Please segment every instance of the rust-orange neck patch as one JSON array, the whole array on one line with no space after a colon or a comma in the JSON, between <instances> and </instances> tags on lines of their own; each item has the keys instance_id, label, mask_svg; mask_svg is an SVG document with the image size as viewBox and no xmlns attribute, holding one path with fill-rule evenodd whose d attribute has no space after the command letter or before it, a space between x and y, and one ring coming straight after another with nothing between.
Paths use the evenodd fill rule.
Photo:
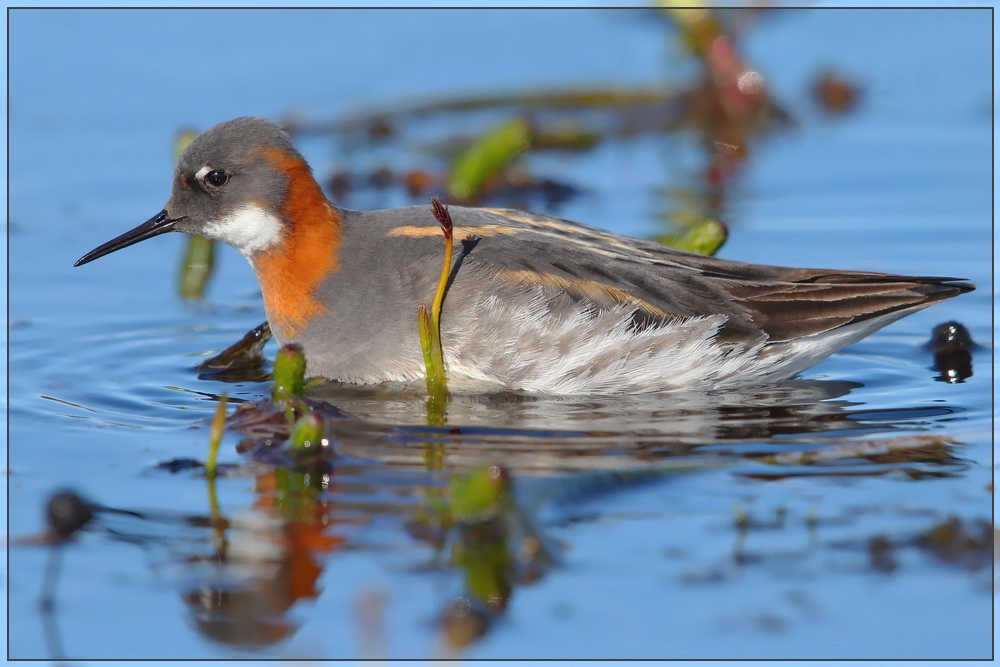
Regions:
<instances>
[{"instance_id":1,"label":"rust-orange neck patch","mask_svg":"<svg viewBox=\"0 0 1000 667\"><path fill-rule=\"evenodd\" d=\"M327 200L306 163L297 157L276 149L264 151L264 157L288 177L288 190L282 211L285 224L281 243L269 250L262 252L254 258L254 265L262 290L263 298L270 322L282 339L287 341L299 335L311 319L327 309L316 297L316 291L320 283L331 273L339 270L339 249L341 242L340 218L336 210Z\"/></svg>"}]
</instances>

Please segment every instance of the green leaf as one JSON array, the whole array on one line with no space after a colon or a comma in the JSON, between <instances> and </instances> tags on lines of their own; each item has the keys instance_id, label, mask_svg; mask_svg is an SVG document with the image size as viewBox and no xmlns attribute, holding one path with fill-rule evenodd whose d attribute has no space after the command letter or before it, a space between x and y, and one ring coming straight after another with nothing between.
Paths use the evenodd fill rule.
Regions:
<instances>
[{"instance_id":1,"label":"green leaf","mask_svg":"<svg viewBox=\"0 0 1000 667\"><path fill-rule=\"evenodd\" d=\"M457 520L466 522L481 521L499 513L509 499L509 477L506 471L498 466L490 466L476 469L466 474L452 478L449 484L449 496L453 514Z\"/></svg>"},{"instance_id":2,"label":"green leaf","mask_svg":"<svg viewBox=\"0 0 1000 667\"><path fill-rule=\"evenodd\" d=\"M272 399L275 404L283 405L290 401L299 399L303 393L306 361L302 346L294 343L283 346L278 352L274 365L274 383L272 387Z\"/></svg>"},{"instance_id":3,"label":"green leaf","mask_svg":"<svg viewBox=\"0 0 1000 667\"><path fill-rule=\"evenodd\" d=\"M215 242L202 236L190 235L182 261L179 290L181 297L186 300L195 301L202 299L210 277L214 268Z\"/></svg>"},{"instance_id":4,"label":"green leaf","mask_svg":"<svg viewBox=\"0 0 1000 667\"><path fill-rule=\"evenodd\" d=\"M297 421L294 426L289 437L289 443L293 450L302 451L315 451L321 444L323 433L323 420L317 415L311 412L306 414Z\"/></svg>"},{"instance_id":5,"label":"green leaf","mask_svg":"<svg viewBox=\"0 0 1000 667\"><path fill-rule=\"evenodd\" d=\"M728 229L724 224L716 220L709 219L696 224L681 235L671 235L660 237L659 242L677 249L709 256L714 255L722 246L728 238Z\"/></svg>"},{"instance_id":6,"label":"green leaf","mask_svg":"<svg viewBox=\"0 0 1000 667\"><path fill-rule=\"evenodd\" d=\"M530 148L530 130L527 123L520 118L498 127L475 142L455 161L447 186L448 193L455 198L466 201L478 195L486 182L498 173L512 160Z\"/></svg>"}]
</instances>

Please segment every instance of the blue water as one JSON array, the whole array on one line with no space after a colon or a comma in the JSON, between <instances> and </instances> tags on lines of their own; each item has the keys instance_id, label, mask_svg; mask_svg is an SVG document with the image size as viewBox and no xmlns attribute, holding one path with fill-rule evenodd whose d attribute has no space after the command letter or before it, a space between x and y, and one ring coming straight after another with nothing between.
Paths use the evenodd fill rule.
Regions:
<instances>
[{"instance_id":1,"label":"blue water","mask_svg":"<svg viewBox=\"0 0 1000 667\"><path fill-rule=\"evenodd\" d=\"M745 53L798 123L757 143L730 196L726 218L733 232L721 256L763 263L959 276L979 284L978 291L913 315L806 372L805 379L863 383L828 409L837 417L852 410L914 411L890 426L951 436L964 466L952 477L909 479L904 473L788 476L770 483L726 470L682 476L543 510L547 533L563 547L561 567L514 593L504 618L465 654L469 657L879 658L988 657L992 651L992 586L988 572L949 565L915 548L897 548L898 570L888 574L869 568L865 544L875 534L906 540L953 514L968 520L991 518L992 430L991 28L987 11L794 11L759 17L742 38ZM39 532L44 499L55 488L70 485L107 506L206 514L204 479L152 470L157 461L204 455L208 422L222 390L239 399L259 400L267 386L199 381L192 367L265 319L254 275L237 252L223 248L206 300L193 306L175 296L181 235L157 238L79 269L71 266L83 253L159 212L170 190L172 137L183 126L203 128L240 114L311 120L348 117L419 100L590 86L682 85L693 73L671 31L649 13L636 11L288 11L16 10L9 13L10 309L9 533L15 537ZM366 502L407 504L374 482L337 495L336 532L350 547L325 555L318 599L299 602L287 613L298 629L261 652L235 649L207 638L178 594L198 578L173 555L87 534L65 552L55 620L67 658L353 657L365 653L355 609L371 590L383 596L383 653L423 659L441 651L436 618L460 586L453 571L426 569L431 551L402 531L400 515L375 511ZM610 141L589 154L532 156L535 172L575 183L587 191L559 208L558 215L634 235L654 234L661 189L692 179L700 154L693 138L683 135ZM688 422L671 412L675 398L656 404L573 405L541 402L532 413L474 405L455 407L454 420L506 427L647 430L658 448L701 438L727 420L707 412ZM48 552L35 546L9 550L10 657L52 657L37 603ZM936 382L923 344L935 324L954 318L985 348L974 357L975 374L961 385ZM832 120L814 108L807 85L822 66L846 73L861 83L863 98L856 112ZM420 151L351 155L319 136L299 142L321 179L355 161L418 163ZM218 498L227 516L255 516L253 478L222 479ZM376 401L352 402L351 408L380 422L419 423L419 405ZM735 505L763 520L781 507L788 516L785 528L751 530L743 542L733 527ZM779 436L714 443L743 451L783 446ZM221 459L239 464L236 434L226 434ZM522 464L544 458L539 446L508 454ZM444 121L426 125L427 136L447 133ZM929 417L918 410L943 405L953 412ZM358 480L389 474L365 468Z\"/></svg>"}]
</instances>

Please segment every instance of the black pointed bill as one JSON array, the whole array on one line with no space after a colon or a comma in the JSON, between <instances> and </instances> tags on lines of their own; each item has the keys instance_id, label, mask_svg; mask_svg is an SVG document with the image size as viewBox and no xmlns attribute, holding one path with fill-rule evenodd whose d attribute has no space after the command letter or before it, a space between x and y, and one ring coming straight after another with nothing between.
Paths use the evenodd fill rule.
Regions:
<instances>
[{"instance_id":1,"label":"black pointed bill","mask_svg":"<svg viewBox=\"0 0 1000 667\"><path fill-rule=\"evenodd\" d=\"M154 217L137 227L94 249L79 259L73 266L80 266L106 255L134 244L166 232L172 231L176 223L184 217L171 219L165 209Z\"/></svg>"}]
</instances>

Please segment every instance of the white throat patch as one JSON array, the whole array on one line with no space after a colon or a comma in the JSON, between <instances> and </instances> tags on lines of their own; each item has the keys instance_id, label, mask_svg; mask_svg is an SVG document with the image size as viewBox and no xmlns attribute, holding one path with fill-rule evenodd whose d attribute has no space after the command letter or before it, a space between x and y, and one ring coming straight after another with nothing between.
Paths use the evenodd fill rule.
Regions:
<instances>
[{"instance_id":1,"label":"white throat patch","mask_svg":"<svg viewBox=\"0 0 1000 667\"><path fill-rule=\"evenodd\" d=\"M202 233L206 237L221 241L234 247L249 259L255 254L270 248L280 241L282 224L278 218L256 205L248 205L238 209L229 215L209 222L204 226Z\"/></svg>"}]
</instances>

